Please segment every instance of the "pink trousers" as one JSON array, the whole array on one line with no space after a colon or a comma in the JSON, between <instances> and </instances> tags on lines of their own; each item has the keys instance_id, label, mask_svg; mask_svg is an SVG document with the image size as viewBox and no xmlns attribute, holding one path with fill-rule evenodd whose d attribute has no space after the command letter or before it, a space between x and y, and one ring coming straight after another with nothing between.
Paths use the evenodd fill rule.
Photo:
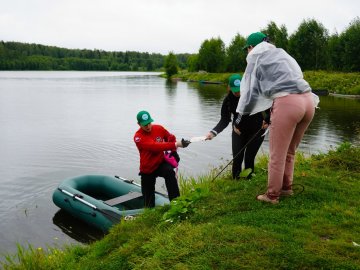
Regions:
<instances>
[{"instance_id":1,"label":"pink trousers","mask_svg":"<svg viewBox=\"0 0 360 270\"><path fill-rule=\"evenodd\" d=\"M269 137L270 159L268 167L268 189L267 194L269 198L276 199L280 196L281 190L289 190L292 188L295 156L295 152L301 141L305 132L313 118L315 110L312 94L309 92L302 94L292 94L282 97L276 98L273 103L271 118L270 133Z\"/></svg>"}]
</instances>

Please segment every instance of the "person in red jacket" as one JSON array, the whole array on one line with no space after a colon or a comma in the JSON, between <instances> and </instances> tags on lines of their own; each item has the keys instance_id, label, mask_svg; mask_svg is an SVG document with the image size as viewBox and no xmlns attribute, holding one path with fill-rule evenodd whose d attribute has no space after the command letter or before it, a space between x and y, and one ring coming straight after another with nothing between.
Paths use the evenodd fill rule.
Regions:
<instances>
[{"instance_id":1,"label":"person in red jacket","mask_svg":"<svg viewBox=\"0 0 360 270\"><path fill-rule=\"evenodd\" d=\"M172 151L173 154L178 157L176 151L178 147L186 148L190 143L190 142L186 140L176 141L176 137L165 129L162 125L152 124L153 120L147 111L140 111L137 115L137 122L140 127L136 132L134 136L134 141L139 151L140 157L140 170L142 194L143 194L145 207L155 207L155 185L157 177L163 177L164 178L170 201L181 195L179 189L174 169L169 163L165 161L164 155L164 151Z\"/></svg>"}]
</instances>

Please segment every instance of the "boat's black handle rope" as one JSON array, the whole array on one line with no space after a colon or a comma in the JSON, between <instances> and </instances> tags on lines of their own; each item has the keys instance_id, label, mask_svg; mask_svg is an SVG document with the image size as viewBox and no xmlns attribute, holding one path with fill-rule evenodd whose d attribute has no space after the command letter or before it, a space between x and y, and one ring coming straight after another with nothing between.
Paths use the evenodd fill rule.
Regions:
<instances>
[{"instance_id":1,"label":"boat's black handle rope","mask_svg":"<svg viewBox=\"0 0 360 270\"><path fill-rule=\"evenodd\" d=\"M91 216L96 217L96 213L94 212L88 212L77 209L73 207L69 199L67 198L65 198L64 201L69 204L71 208L83 214L87 214Z\"/></svg>"}]
</instances>

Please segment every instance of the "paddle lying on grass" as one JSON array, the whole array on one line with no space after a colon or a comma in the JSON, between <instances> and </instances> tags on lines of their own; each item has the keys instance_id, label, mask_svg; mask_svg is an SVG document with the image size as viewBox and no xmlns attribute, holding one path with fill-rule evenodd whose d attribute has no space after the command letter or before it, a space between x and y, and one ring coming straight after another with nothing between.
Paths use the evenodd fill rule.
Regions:
<instances>
[{"instance_id":1,"label":"paddle lying on grass","mask_svg":"<svg viewBox=\"0 0 360 270\"><path fill-rule=\"evenodd\" d=\"M100 209L94 205L86 201L80 197L76 194L73 194L63 189L59 188L58 189L58 190L65 194L82 203L88 206L94 210L102 214L114 223L119 223L121 220L121 216L118 214L110 210L106 209Z\"/></svg>"}]
</instances>

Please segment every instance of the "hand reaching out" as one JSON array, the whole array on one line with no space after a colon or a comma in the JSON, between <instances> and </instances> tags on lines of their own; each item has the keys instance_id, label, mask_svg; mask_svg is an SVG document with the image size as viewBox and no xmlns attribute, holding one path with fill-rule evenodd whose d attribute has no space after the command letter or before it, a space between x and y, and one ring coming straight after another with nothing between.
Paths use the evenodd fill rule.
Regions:
<instances>
[{"instance_id":1,"label":"hand reaching out","mask_svg":"<svg viewBox=\"0 0 360 270\"><path fill-rule=\"evenodd\" d=\"M191 142L189 140L185 140L183 137L181 141L177 141L176 144L177 148L178 147L186 148Z\"/></svg>"},{"instance_id":2,"label":"hand reaching out","mask_svg":"<svg viewBox=\"0 0 360 270\"><path fill-rule=\"evenodd\" d=\"M206 135L206 139L204 140L211 140L215 137L214 133L210 132Z\"/></svg>"}]
</instances>

